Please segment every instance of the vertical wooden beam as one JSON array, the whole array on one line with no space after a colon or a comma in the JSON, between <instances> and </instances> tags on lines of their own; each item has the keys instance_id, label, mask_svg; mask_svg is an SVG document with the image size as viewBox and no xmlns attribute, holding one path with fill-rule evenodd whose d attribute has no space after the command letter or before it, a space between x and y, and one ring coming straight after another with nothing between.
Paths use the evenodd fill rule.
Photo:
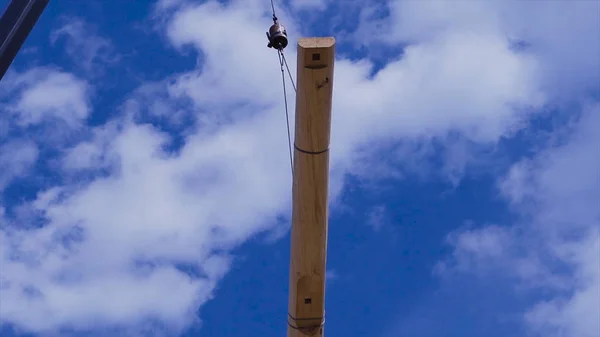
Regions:
<instances>
[{"instance_id":1,"label":"vertical wooden beam","mask_svg":"<svg viewBox=\"0 0 600 337\"><path fill-rule=\"evenodd\" d=\"M297 83L295 127L293 195L289 300L288 317L288 337L323 336L328 214L329 153L334 65L335 55L335 39L331 37L324 38L302 38L298 41L297 64Z\"/></svg>"}]
</instances>

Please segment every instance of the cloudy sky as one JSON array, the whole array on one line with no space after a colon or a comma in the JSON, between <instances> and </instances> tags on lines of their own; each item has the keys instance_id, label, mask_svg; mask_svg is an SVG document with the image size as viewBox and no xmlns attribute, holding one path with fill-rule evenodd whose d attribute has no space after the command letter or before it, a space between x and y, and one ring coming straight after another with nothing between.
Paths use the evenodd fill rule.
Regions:
<instances>
[{"instance_id":1,"label":"cloudy sky","mask_svg":"<svg viewBox=\"0 0 600 337\"><path fill-rule=\"evenodd\" d=\"M276 51L267 48L265 32L271 24L269 0L193 1L52 0L0 86L0 336L283 336L286 330L291 186L281 76ZM415 337L600 337L600 3L596 1L487 1L276 0L278 15L287 28L292 43L285 51L294 70L297 39L302 36L335 36L337 40L331 154L329 245L325 333L332 336ZM288 92L292 112L295 94Z\"/></svg>"}]
</instances>

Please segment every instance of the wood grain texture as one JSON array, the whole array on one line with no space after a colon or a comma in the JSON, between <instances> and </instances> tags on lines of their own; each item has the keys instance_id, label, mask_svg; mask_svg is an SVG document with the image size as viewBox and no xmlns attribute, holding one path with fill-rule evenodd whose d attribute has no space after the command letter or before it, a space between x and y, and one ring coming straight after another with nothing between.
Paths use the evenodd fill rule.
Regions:
<instances>
[{"instance_id":1,"label":"wood grain texture","mask_svg":"<svg viewBox=\"0 0 600 337\"><path fill-rule=\"evenodd\" d=\"M327 247L329 155L334 61L335 57L335 38L301 38L298 43L297 94L296 98L293 203L291 238L290 282L288 327L288 337L323 336L322 322L324 317L325 280Z\"/></svg>"}]
</instances>

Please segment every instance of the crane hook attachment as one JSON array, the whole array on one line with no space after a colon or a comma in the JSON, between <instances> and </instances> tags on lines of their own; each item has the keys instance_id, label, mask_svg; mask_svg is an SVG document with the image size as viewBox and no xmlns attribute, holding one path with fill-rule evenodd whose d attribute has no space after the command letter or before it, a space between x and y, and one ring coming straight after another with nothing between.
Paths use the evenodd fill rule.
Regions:
<instances>
[{"instance_id":1,"label":"crane hook attachment","mask_svg":"<svg viewBox=\"0 0 600 337\"><path fill-rule=\"evenodd\" d=\"M287 32L284 26L278 22L277 16L273 15L273 19L274 23L266 34L269 41L266 47L273 48L279 50L283 50L288 44Z\"/></svg>"}]
</instances>

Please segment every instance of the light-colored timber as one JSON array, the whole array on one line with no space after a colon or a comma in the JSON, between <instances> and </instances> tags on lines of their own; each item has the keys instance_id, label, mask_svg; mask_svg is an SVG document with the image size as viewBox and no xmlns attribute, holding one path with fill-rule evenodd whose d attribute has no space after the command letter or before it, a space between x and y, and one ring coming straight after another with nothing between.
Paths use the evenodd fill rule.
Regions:
<instances>
[{"instance_id":1,"label":"light-colored timber","mask_svg":"<svg viewBox=\"0 0 600 337\"><path fill-rule=\"evenodd\" d=\"M322 38L302 38L298 40L297 63L297 84L295 126L292 227L291 232L290 283L289 291L288 337L323 336L325 285L328 220L329 153L335 50L335 40L332 36Z\"/></svg>"}]
</instances>

